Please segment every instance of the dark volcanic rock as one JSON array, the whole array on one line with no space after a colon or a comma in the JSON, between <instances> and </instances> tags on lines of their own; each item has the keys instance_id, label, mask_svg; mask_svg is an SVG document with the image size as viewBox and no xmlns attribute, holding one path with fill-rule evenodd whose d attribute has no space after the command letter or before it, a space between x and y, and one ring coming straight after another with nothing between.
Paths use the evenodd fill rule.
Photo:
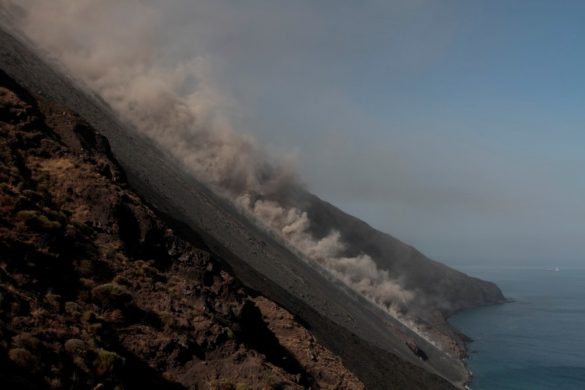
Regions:
<instances>
[{"instance_id":1,"label":"dark volcanic rock","mask_svg":"<svg viewBox=\"0 0 585 390\"><path fill-rule=\"evenodd\" d=\"M33 96L0 70L0 387L8 389L25 388L213 388L221 389L268 388L319 388L362 389L362 383L342 365L340 358L325 348L285 310L270 301L272 311L260 310L246 288L239 283L211 253L179 238L125 183L123 173L111 153L107 140L74 113L45 99ZM281 328L268 327L275 315L286 316L285 326L311 339L311 343L283 345ZM306 354L317 357L308 364Z\"/></svg>"}]
</instances>

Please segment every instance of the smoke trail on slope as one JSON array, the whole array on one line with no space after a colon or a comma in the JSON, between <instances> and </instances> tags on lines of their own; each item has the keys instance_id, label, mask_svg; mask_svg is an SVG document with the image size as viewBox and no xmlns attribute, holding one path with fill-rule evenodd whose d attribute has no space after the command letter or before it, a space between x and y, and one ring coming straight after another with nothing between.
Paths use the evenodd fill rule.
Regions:
<instances>
[{"instance_id":1,"label":"smoke trail on slope","mask_svg":"<svg viewBox=\"0 0 585 390\"><path fill-rule=\"evenodd\" d=\"M298 185L293 169L284 165L275 167L266 163L267 158L251 138L234 132L222 117L221 110L227 103L212 82L213 76L204 55L179 62L166 60L165 48L173 44L172 38L164 39L164 23L154 1L130 0L123 2L116 0L54 0L50 2L39 0L1 1L0 5L22 6L15 23L37 45L50 53L105 100L124 118L175 156L199 178L226 195L308 259L317 263L338 279L394 315L405 310L406 306L415 298L413 292L405 290L387 271L379 269L371 257L365 254L351 257L344 256L345 246L338 232L334 231L322 238L316 238L309 232L310 220L306 212L296 207L286 206L276 201L288 190Z\"/></svg>"},{"instance_id":2,"label":"smoke trail on slope","mask_svg":"<svg viewBox=\"0 0 585 390\"><path fill-rule=\"evenodd\" d=\"M271 200L259 200L253 201L251 196L246 194L237 198L237 203L254 214L259 219L274 230L294 248L308 258L322 266L338 279L392 314L396 315L405 310L407 304L415 297L412 292L402 289L398 283L391 277L387 271L379 269L373 259L364 253L353 257L347 257L343 255L345 248L338 231L332 231L323 238L317 239L309 232L310 222L307 213L294 207L286 208Z\"/></svg>"}]
</instances>

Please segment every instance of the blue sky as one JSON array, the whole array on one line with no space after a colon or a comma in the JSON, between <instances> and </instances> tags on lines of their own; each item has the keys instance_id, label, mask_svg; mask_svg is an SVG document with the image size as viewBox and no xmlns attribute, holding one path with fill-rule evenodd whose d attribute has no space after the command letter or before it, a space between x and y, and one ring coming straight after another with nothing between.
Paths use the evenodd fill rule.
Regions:
<instances>
[{"instance_id":1,"label":"blue sky","mask_svg":"<svg viewBox=\"0 0 585 390\"><path fill-rule=\"evenodd\" d=\"M306 185L317 194L374 225L414 245L433 258L449 262L526 262L548 264L585 260L585 131L585 1L436 1L432 0L374 1L197 1L178 0L165 10L171 33L182 49L202 50L212 65L217 84L233 103L228 115L237 130L252 133L275 154L293 153Z\"/></svg>"}]
</instances>

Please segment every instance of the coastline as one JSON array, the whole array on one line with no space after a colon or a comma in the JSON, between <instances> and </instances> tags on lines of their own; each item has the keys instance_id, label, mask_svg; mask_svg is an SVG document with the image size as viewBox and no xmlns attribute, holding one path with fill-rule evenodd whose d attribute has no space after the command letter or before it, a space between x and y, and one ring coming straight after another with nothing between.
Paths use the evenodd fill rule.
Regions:
<instances>
[{"instance_id":1,"label":"coastline","mask_svg":"<svg viewBox=\"0 0 585 390\"><path fill-rule=\"evenodd\" d=\"M473 311L480 310L490 307L503 305L515 302L515 300L511 298L505 298L504 301L492 304L487 304L467 309L460 310L454 313L447 318L448 323L459 333L461 342L463 343L462 353L460 360L464 366L467 372L467 379L463 383L463 388L467 390L470 389L473 382L474 376L473 372L469 364L470 352L471 346L475 340L471 337L464 333L455 325L450 321L455 317L462 314L468 314Z\"/></svg>"}]
</instances>

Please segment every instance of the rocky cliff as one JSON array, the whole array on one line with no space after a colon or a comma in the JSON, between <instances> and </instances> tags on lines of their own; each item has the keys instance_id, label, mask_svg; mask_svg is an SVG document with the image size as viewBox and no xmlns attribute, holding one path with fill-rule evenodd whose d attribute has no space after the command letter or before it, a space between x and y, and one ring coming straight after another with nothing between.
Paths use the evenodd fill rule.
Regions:
<instances>
[{"instance_id":1,"label":"rocky cliff","mask_svg":"<svg viewBox=\"0 0 585 390\"><path fill-rule=\"evenodd\" d=\"M365 385L345 367L341 358L322 345L307 327L279 305L242 285L224 265L192 234L189 242L182 239L157 216L156 212L128 187L124 173L111 153L108 141L75 113L42 97L34 96L0 70L0 362L0 382L3 388L193 388L232 389L261 388L321 388L362 389ZM383 372L387 382L417 388L449 388L447 383L409 364L395 361L395 372Z\"/></svg>"},{"instance_id":2,"label":"rocky cliff","mask_svg":"<svg viewBox=\"0 0 585 390\"><path fill-rule=\"evenodd\" d=\"M344 367L339 357L321 345L310 332L282 307L245 288L201 245L194 245L179 238L127 185L122 171L111 154L107 140L72 111L31 95L0 71L0 362L0 382L3 388L142 388L154 386L158 388L330 388L361 389L364 385Z\"/></svg>"},{"instance_id":3,"label":"rocky cliff","mask_svg":"<svg viewBox=\"0 0 585 390\"><path fill-rule=\"evenodd\" d=\"M89 223L81 222L80 228L109 233L109 259L117 259L116 252L123 256L112 264L115 270L132 269L136 263L167 277L180 293L193 277L203 283L209 283L193 260L182 264L183 244L199 253L214 266L204 262L201 266L230 285L236 285L233 306L212 295L202 306L201 297L189 302L203 312L219 303L217 310L228 319L227 339L265 356L271 356L264 347L251 345L259 339L252 336L246 324L248 307L263 312L263 329L267 328L277 337L282 330L278 348L273 337L269 349L292 352L295 345L305 351L318 344L340 360L367 388L449 388L449 382L462 388L468 377L461 360L463 338L446 321L446 316L458 310L503 301L500 291L492 284L474 279L428 259L414 249L350 216L308 193L294 194L293 202L301 202L311 215L313 233L318 237L334 227L349 244L347 250L352 253L366 252L384 269L399 277L408 289L420 294L421 299L409 309L417 329L404 324L299 258L277 239L240 214L230 203L213 193L185 171L184 167L133 128L121 122L105 103L77 86L73 81L38 58L26 45L0 30L0 67L36 96L16 91L16 96L38 113L36 123L45 123L31 134L18 137L40 143L7 144L10 150L15 147L25 155L42 148L32 167L17 162L25 159L7 160L7 166L25 167L15 175L28 175L35 170L55 179L50 199L57 209L74 208L79 214L64 214L64 218L88 214ZM155 294L139 299L139 277L129 270L131 277L115 281L117 274L112 272L85 286L91 307L101 304L100 285L124 289L115 315L140 323L157 317L146 313L158 313L157 300L170 311L168 288L153 275ZM198 368L185 374L184 362L171 364L184 370L179 375L150 359L164 347L156 343L143 355L133 350L138 360L175 384L187 384L176 378L207 372L201 367L209 367L208 358L188 348L185 354L194 358ZM57 223L41 212L47 205L19 216L14 208L6 225L14 240L20 239L13 225L25 229L38 226L37 218ZM292 371L270 362L290 375L286 384L317 387L330 385L311 382L310 364L297 357ZM83 198L73 201L76 192L67 193L72 175L78 181L94 172L115 186L101 189L94 183L85 183ZM117 328L107 327L107 333L120 340L119 330L130 324L124 322ZM235 369L218 363L216 379ZM157 340L149 330L135 338L140 341ZM291 329L286 323L287 316L303 320ZM88 159L92 165L72 164L69 160ZM5 336L7 349L21 348ZM69 159L57 162L59 153L68 153ZM175 310L162 318L181 318ZM59 249L66 246L53 247L52 256L60 257ZM87 273L99 275L104 270L91 268ZM300 334L313 341L299 344ZM81 274L74 274L71 278L91 279ZM46 289L57 281L47 278ZM89 258L84 264L102 264ZM171 329L167 334L176 335L182 332ZM115 194L119 186L126 196ZM276 311L281 314L271 318L268 313ZM81 120L69 108L83 115ZM51 110L42 107L69 107ZM189 323L193 311L184 318ZM175 239L183 243L174 248ZM100 345L103 350L119 353ZM107 137L109 144L96 131ZM29 114L20 114L19 121Z\"/></svg>"}]
</instances>

